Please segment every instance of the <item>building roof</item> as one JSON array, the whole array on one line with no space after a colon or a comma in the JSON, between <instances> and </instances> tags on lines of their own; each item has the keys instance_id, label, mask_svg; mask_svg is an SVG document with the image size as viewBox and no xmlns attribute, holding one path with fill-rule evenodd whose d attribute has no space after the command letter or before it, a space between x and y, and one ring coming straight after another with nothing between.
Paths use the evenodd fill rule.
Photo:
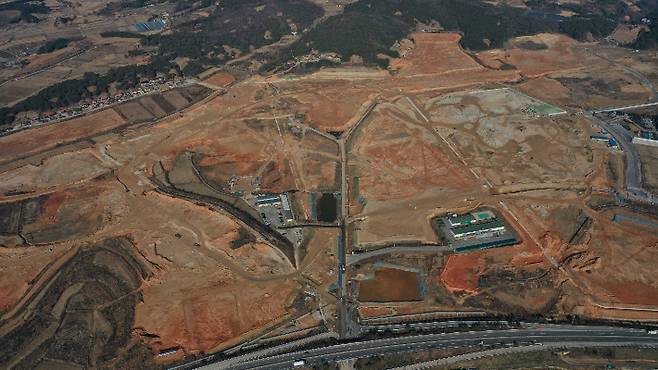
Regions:
<instances>
[{"instance_id":1,"label":"building roof","mask_svg":"<svg viewBox=\"0 0 658 370\"><path fill-rule=\"evenodd\" d=\"M491 211L486 209L484 210L476 211L471 213L475 221L483 221L492 219L496 218L496 215Z\"/></svg>"},{"instance_id":2,"label":"building roof","mask_svg":"<svg viewBox=\"0 0 658 370\"><path fill-rule=\"evenodd\" d=\"M475 220L471 214L463 214L465 215L460 215L452 216L448 217L448 221L449 221L451 225L467 225L473 222L475 222Z\"/></svg>"},{"instance_id":3,"label":"building roof","mask_svg":"<svg viewBox=\"0 0 658 370\"><path fill-rule=\"evenodd\" d=\"M505 224L499 219L495 218L490 220L491 221L475 223L462 226L457 226L450 229L455 235L469 233L477 231L484 231L492 229L500 228L501 227L505 227Z\"/></svg>"},{"instance_id":4,"label":"building roof","mask_svg":"<svg viewBox=\"0 0 658 370\"><path fill-rule=\"evenodd\" d=\"M279 195L260 195L256 197L256 204L268 204L281 202L281 199Z\"/></svg>"}]
</instances>

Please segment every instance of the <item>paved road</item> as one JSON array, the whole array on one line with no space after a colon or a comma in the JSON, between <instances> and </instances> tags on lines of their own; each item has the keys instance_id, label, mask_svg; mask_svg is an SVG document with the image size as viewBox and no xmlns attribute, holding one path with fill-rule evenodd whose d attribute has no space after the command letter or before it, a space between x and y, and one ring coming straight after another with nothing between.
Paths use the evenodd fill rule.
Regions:
<instances>
[{"instance_id":1,"label":"paved road","mask_svg":"<svg viewBox=\"0 0 658 370\"><path fill-rule=\"evenodd\" d=\"M365 252L347 255L347 265L351 265L373 257L396 253L397 254L411 253L415 254L422 253L435 254L447 252L452 252L453 248L449 246L429 244L428 245L408 246L395 246L382 248Z\"/></svg>"},{"instance_id":2,"label":"paved road","mask_svg":"<svg viewBox=\"0 0 658 370\"><path fill-rule=\"evenodd\" d=\"M608 327L533 324L524 328L518 329L476 331L409 336L345 343L283 354L244 362L238 365L232 364L231 369L291 369L295 360L304 359L307 366L327 361L332 362L349 359L369 357L400 352L414 352L437 349L476 347L510 347L518 344L525 345L542 343L542 345L572 343L590 343L612 346L621 345L658 345L658 336L646 334L645 330ZM224 368L221 362L201 367L208 370Z\"/></svg>"},{"instance_id":3,"label":"paved road","mask_svg":"<svg viewBox=\"0 0 658 370\"><path fill-rule=\"evenodd\" d=\"M593 113L603 113L617 111L621 111L637 109L645 108L649 107L658 106L658 102L650 102L652 103L647 103L631 105L618 107L606 108L590 111Z\"/></svg>"},{"instance_id":4,"label":"paved road","mask_svg":"<svg viewBox=\"0 0 658 370\"><path fill-rule=\"evenodd\" d=\"M643 189L642 184L642 175L640 157L636 147L632 142L634 136L619 124L607 122L599 118L592 112L588 112L589 116L595 124L615 138L622 149L624 150L626 159L625 174L625 186L630 198L648 203L652 202L654 198L651 193Z\"/></svg>"}]
</instances>

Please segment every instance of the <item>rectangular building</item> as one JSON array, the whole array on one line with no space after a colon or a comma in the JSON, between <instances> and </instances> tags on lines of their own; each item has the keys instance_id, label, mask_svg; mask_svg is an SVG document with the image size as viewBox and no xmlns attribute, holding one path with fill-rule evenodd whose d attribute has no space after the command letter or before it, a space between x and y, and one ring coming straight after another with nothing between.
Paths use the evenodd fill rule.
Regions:
<instances>
[{"instance_id":1,"label":"rectangular building","mask_svg":"<svg viewBox=\"0 0 658 370\"><path fill-rule=\"evenodd\" d=\"M280 204L281 202L281 198L279 195L273 194L270 194L266 195L260 195L256 197L255 205L259 206L268 205Z\"/></svg>"},{"instance_id":2,"label":"rectangular building","mask_svg":"<svg viewBox=\"0 0 658 370\"><path fill-rule=\"evenodd\" d=\"M496 218L488 220L490 221L476 223L462 226L452 227L450 231L455 239L461 239L480 236L485 235L505 232L505 226L503 222Z\"/></svg>"}]
</instances>

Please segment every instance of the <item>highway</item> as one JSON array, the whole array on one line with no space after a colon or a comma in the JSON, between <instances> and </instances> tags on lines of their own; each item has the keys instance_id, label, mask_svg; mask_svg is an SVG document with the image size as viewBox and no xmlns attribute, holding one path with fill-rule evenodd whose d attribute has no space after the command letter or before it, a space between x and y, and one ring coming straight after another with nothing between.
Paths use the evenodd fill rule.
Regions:
<instances>
[{"instance_id":1,"label":"highway","mask_svg":"<svg viewBox=\"0 0 658 370\"><path fill-rule=\"evenodd\" d=\"M404 352L418 352L432 349L469 348L508 348L516 346L558 346L570 343L575 346L616 346L623 345L646 346L658 346L658 336L649 334L645 330L599 326L582 326L539 324L526 324L524 328L497 330L473 331L405 336L336 344L244 361L238 364L230 363L230 369L291 369L295 361L304 359L307 367L315 364ZM228 369L226 361L199 367L205 370Z\"/></svg>"},{"instance_id":2,"label":"highway","mask_svg":"<svg viewBox=\"0 0 658 370\"><path fill-rule=\"evenodd\" d=\"M575 342L569 342L549 343L541 345L532 345L491 349L490 350L478 351L465 354L452 356L435 360L394 368L390 370L417 370L434 368L438 366L444 366L483 358L520 353L536 352L541 351L567 349L575 348L576 349L602 347L637 347L637 343L632 341L628 342L617 342L613 345L606 342L587 342L577 341ZM656 347L656 343L648 343L640 347Z\"/></svg>"}]
</instances>

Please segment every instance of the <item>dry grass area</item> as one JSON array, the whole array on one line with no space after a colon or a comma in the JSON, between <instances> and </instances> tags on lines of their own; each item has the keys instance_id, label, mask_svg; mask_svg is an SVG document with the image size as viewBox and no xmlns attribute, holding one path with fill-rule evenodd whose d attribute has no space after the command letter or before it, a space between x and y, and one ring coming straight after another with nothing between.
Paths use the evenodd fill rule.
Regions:
<instances>
[{"instance_id":1,"label":"dry grass area","mask_svg":"<svg viewBox=\"0 0 658 370\"><path fill-rule=\"evenodd\" d=\"M510 48L480 52L477 56L486 66L493 68L512 68L517 69L526 77L537 77L564 70L588 66L588 57L576 41L565 36L552 34L539 34L532 36L525 36L514 39L509 42Z\"/></svg>"},{"instance_id":2,"label":"dry grass area","mask_svg":"<svg viewBox=\"0 0 658 370\"><path fill-rule=\"evenodd\" d=\"M397 71L397 75L401 77L408 76L428 75L441 74L447 72L462 72L466 73L484 69L476 61L465 53L461 48L459 44L462 35L455 33L414 33L410 36L414 43L414 48L406 54L403 58L395 59L390 62L390 68Z\"/></svg>"},{"instance_id":3,"label":"dry grass area","mask_svg":"<svg viewBox=\"0 0 658 370\"><path fill-rule=\"evenodd\" d=\"M641 163L643 185L654 192L658 192L658 168L655 163L658 163L658 147L646 145L636 145L637 148L640 155Z\"/></svg>"}]
</instances>

